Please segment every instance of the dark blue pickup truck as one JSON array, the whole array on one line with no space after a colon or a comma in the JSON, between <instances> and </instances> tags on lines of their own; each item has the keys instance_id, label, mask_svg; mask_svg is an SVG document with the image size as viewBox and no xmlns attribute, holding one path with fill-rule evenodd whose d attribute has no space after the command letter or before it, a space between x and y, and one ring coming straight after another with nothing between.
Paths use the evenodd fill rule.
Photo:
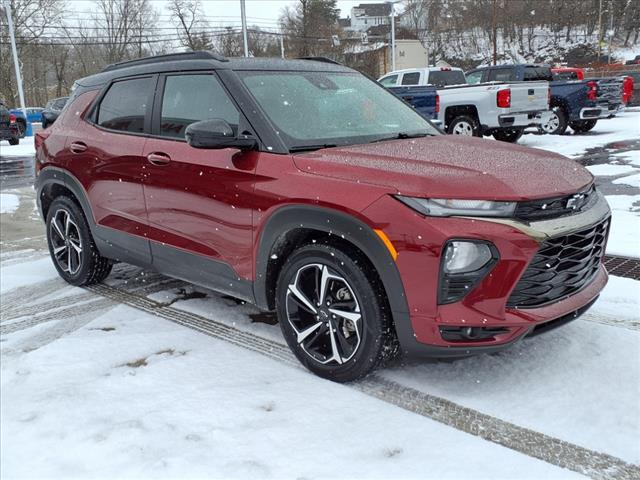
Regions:
<instances>
[{"instance_id":1,"label":"dark blue pickup truck","mask_svg":"<svg viewBox=\"0 0 640 480\"><path fill-rule=\"evenodd\" d=\"M598 119L607 118L616 113L618 106L609 104L609 100L604 97L604 92L600 90L597 82L593 80L555 80L549 65L511 64L477 68L466 73L467 83L506 82L544 80L549 81L551 98L550 105L554 113L547 123L543 124L541 128L545 133L554 134L563 134L569 126L577 133L587 132L595 126Z\"/></svg>"},{"instance_id":2,"label":"dark blue pickup truck","mask_svg":"<svg viewBox=\"0 0 640 480\"><path fill-rule=\"evenodd\" d=\"M390 91L408 103L420 114L425 118L438 125L441 123L438 121L439 99L435 86L431 85L425 86L409 86L387 87Z\"/></svg>"}]
</instances>

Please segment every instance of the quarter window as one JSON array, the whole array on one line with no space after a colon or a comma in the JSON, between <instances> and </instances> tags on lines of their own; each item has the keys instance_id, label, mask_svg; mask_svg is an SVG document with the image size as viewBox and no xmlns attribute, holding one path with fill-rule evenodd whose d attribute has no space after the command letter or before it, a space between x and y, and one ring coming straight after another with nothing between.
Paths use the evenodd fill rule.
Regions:
<instances>
[{"instance_id":1,"label":"quarter window","mask_svg":"<svg viewBox=\"0 0 640 480\"><path fill-rule=\"evenodd\" d=\"M222 119L231 125L232 129L237 133L239 118L239 113L217 78L210 74L186 75L168 76L166 79L163 97L160 130L160 135L184 139L185 130L189 124L203 120L214 119Z\"/></svg>"},{"instance_id":2,"label":"quarter window","mask_svg":"<svg viewBox=\"0 0 640 480\"><path fill-rule=\"evenodd\" d=\"M410 86L411 85L417 85L419 84L420 76L420 72L414 72L410 73L406 73L403 75L401 84Z\"/></svg>"},{"instance_id":3,"label":"quarter window","mask_svg":"<svg viewBox=\"0 0 640 480\"><path fill-rule=\"evenodd\" d=\"M98 125L114 130L135 133L140 133L144 132L144 122L148 106L149 91L153 88L152 78L148 77L121 81L114 83L107 92L101 102L98 114Z\"/></svg>"}]
</instances>

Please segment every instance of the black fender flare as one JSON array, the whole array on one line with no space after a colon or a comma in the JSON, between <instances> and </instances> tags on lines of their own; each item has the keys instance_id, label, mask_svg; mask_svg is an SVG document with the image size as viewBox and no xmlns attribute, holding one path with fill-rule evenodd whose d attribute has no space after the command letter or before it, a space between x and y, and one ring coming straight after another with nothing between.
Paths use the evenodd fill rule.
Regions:
<instances>
[{"instance_id":1,"label":"black fender flare","mask_svg":"<svg viewBox=\"0 0 640 480\"><path fill-rule=\"evenodd\" d=\"M79 202L85 216L90 225L92 231L95 229L96 223L84 188L79 180L71 173L63 169L52 166L47 166L40 171L35 180L34 185L37 195L37 205L42 217L46 220L42 204L43 190L53 184L58 184L70 190Z\"/></svg>"},{"instance_id":2,"label":"black fender flare","mask_svg":"<svg viewBox=\"0 0 640 480\"><path fill-rule=\"evenodd\" d=\"M394 260L387 248L372 228L360 220L348 214L324 207L305 205L287 205L279 208L267 219L260 235L257 252L254 290L257 306L269 310L267 286L267 272L272 248L285 234L301 228L321 231L343 238L354 245L365 254L376 269L385 288L394 318L399 314L408 315L408 306L401 277Z\"/></svg>"}]
</instances>

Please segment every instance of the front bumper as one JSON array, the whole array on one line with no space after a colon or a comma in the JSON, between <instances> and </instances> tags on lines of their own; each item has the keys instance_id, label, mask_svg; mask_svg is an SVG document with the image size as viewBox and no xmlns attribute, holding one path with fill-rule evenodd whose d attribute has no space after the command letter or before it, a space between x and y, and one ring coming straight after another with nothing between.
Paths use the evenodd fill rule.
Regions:
<instances>
[{"instance_id":1,"label":"front bumper","mask_svg":"<svg viewBox=\"0 0 640 480\"><path fill-rule=\"evenodd\" d=\"M547 123L551 119L552 112L548 110L542 110L540 111L533 111L517 112L499 115L498 119L499 127L503 128L520 127L525 128L531 126L536 126Z\"/></svg>"},{"instance_id":2,"label":"front bumper","mask_svg":"<svg viewBox=\"0 0 640 480\"><path fill-rule=\"evenodd\" d=\"M397 334L404 352L410 356L431 357L459 357L502 350L522 338L552 325L563 324L585 312L595 300L607 282L607 272L602 264L587 284L571 295L540 307L529 308L507 307L509 297L544 240L565 235L600 223L610 216L610 208L600 193L589 210L568 217L527 223L509 219L451 218L423 217L416 223L416 215L411 210L396 212L394 220L382 227L398 251L396 264L402 279L408 308L406 313L393 311ZM437 295L442 247L451 238L475 239L491 242L498 250L500 259L491 272L459 302L443 305L437 305ZM500 328L502 332L487 339L452 341L443 339L442 328Z\"/></svg>"}]
</instances>

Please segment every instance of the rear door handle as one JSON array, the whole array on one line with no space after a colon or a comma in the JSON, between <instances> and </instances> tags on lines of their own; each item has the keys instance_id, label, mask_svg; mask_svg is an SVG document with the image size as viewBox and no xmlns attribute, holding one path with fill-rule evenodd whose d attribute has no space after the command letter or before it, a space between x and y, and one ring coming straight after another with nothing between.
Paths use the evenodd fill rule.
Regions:
<instances>
[{"instance_id":1,"label":"rear door handle","mask_svg":"<svg viewBox=\"0 0 640 480\"><path fill-rule=\"evenodd\" d=\"M167 165L171 160L170 156L164 153L158 152L153 152L153 153L148 154L147 159L151 164L159 166Z\"/></svg>"},{"instance_id":2,"label":"rear door handle","mask_svg":"<svg viewBox=\"0 0 640 480\"><path fill-rule=\"evenodd\" d=\"M88 148L86 144L82 142L73 142L69 147L72 153L76 153L77 154L85 152Z\"/></svg>"}]
</instances>

